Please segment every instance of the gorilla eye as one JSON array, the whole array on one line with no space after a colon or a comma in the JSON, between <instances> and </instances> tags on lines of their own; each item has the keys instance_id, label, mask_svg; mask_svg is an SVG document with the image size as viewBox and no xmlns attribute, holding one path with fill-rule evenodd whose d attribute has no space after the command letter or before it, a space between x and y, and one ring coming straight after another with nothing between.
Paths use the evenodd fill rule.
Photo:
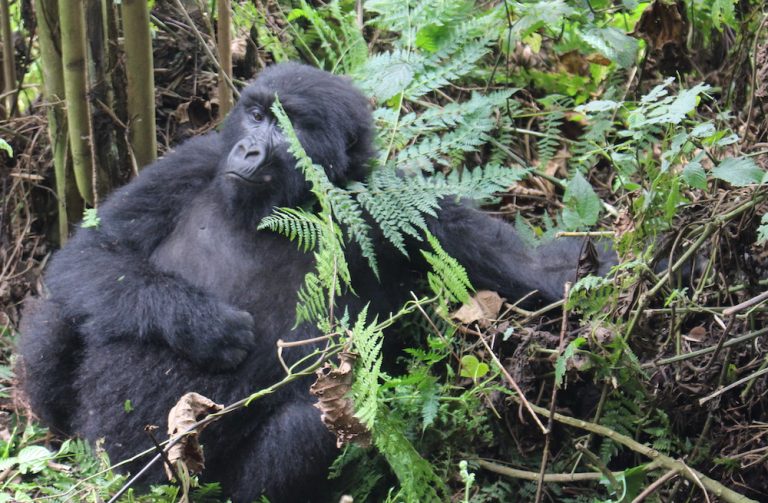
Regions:
<instances>
[{"instance_id":1,"label":"gorilla eye","mask_svg":"<svg viewBox=\"0 0 768 503\"><path fill-rule=\"evenodd\" d=\"M253 120L257 122L261 122L265 118L264 114L262 110L258 108L254 108L251 112L251 116Z\"/></svg>"}]
</instances>

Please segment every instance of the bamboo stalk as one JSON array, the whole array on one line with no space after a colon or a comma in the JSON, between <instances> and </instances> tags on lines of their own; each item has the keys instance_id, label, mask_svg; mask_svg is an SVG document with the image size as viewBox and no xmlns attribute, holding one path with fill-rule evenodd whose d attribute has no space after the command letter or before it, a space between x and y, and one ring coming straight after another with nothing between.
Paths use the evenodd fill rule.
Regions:
<instances>
[{"instance_id":1,"label":"bamboo stalk","mask_svg":"<svg viewBox=\"0 0 768 503\"><path fill-rule=\"evenodd\" d=\"M156 143L153 59L147 2L143 0L122 0L122 16L126 63L128 107L131 146L139 168L146 166L156 158L157 147Z\"/></svg>"},{"instance_id":2,"label":"bamboo stalk","mask_svg":"<svg viewBox=\"0 0 768 503\"><path fill-rule=\"evenodd\" d=\"M233 106L233 95L227 80L231 81L232 73L231 30L231 0L218 0L217 33L218 42L217 40L220 67L218 84L219 104L219 117L222 118L227 115Z\"/></svg>"},{"instance_id":3,"label":"bamboo stalk","mask_svg":"<svg viewBox=\"0 0 768 503\"><path fill-rule=\"evenodd\" d=\"M59 17L61 25L61 43L64 84L69 135L75 179L81 197L90 205L94 205L95 197L93 187L93 165L89 117L89 108L87 99L86 50L83 11L83 0L59 0L58 5Z\"/></svg>"},{"instance_id":4,"label":"bamboo stalk","mask_svg":"<svg viewBox=\"0 0 768 503\"><path fill-rule=\"evenodd\" d=\"M13 108L13 103L15 99L16 75L15 68L14 47L10 21L9 0L0 0L0 29L2 37L3 46L2 50L3 72L3 92L6 96L5 101L6 114L11 115Z\"/></svg>"},{"instance_id":5,"label":"bamboo stalk","mask_svg":"<svg viewBox=\"0 0 768 503\"><path fill-rule=\"evenodd\" d=\"M66 241L69 229L68 223L78 218L82 211L83 202L76 188L68 154L68 146L66 112L63 105L65 96L61 55L58 49L58 11L57 0L35 0L35 9L37 13L38 25L37 31L43 77L44 94L47 104L48 133L53 154L53 158L58 208L59 245L63 245Z\"/></svg>"}]
</instances>

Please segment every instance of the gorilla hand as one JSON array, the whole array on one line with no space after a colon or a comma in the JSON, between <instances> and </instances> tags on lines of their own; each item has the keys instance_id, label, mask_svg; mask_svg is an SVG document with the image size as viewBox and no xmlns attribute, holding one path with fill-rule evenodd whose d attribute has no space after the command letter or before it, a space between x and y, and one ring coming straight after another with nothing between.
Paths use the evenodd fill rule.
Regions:
<instances>
[{"instance_id":1,"label":"gorilla hand","mask_svg":"<svg viewBox=\"0 0 768 503\"><path fill-rule=\"evenodd\" d=\"M256 337L254 331L254 322L252 317L249 313L221 302L216 308L210 311L203 316L197 316L186 333L177 333L171 343L172 347L191 361L204 369L219 371L231 369L239 365L256 346Z\"/></svg>"}]
</instances>

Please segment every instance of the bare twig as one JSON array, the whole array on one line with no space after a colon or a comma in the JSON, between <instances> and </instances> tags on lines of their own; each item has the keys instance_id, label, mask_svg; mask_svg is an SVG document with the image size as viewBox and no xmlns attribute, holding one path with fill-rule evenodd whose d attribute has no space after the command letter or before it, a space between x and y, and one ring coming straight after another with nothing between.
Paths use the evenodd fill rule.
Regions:
<instances>
[{"instance_id":1,"label":"bare twig","mask_svg":"<svg viewBox=\"0 0 768 503\"><path fill-rule=\"evenodd\" d=\"M752 307L761 303L768 300L768 290L756 296L734 306L728 308L723 311L723 316L730 316L743 310Z\"/></svg>"},{"instance_id":2,"label":"bare twig","mask_svg":"<svg viewBox=\"0 0 768 503\"><path fill-rule=\"evenodd\" d=\"M543 449L536 495L535 502L539 503L543 495L544 473L545 475L549 452L549 448L553 423L553 417L555 409L558 386L557 377L555 374L555 379L553 383L549 410L550 414L545 435L545 444ZM557 353L559 359L564 349L565 335L567 331L568 321L568 307L567 300L569 296L571 282L566 282L564 286L562 317L559 343Z\"/></svg>"},{"instance_id":3,"label":"bare twig","mask_svg":"<svg viewBox=\"0 0 768 503\"><path fill-rule=\"evenodd\" d=\"M660 488L669 481L675 478L679 475L676 471L670 470L663 475L643 490L637 497L632 500L632 503L640 503Z\"/></svg>"},{"instance_id":4,"label":"bare twig","mask_svg":"<svg viewBox=\"0 0 768 503\"><path fill-rule=\"evenodd\" d=\"M522 390L514 380L482 336L479 339L485 347L489 355L518 395L517 400L521 404L528 410L531 416L544 434L546 434L547 430L536 414L532 405L526 398Z\"/></svg>"}]
</instances>

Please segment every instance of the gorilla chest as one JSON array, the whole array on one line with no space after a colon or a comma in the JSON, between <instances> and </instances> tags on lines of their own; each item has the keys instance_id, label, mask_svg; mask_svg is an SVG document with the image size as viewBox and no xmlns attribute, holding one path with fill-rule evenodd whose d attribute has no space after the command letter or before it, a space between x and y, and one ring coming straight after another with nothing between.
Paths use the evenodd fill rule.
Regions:
<instances>
[{"instance_id":1,"label":"gorilla chest","mask_svg":"<svg viewBox=\"0 0 768 503\"><path fill-rule=\"evenodd\" d=\"M161 271L180 276L195 286L231 304L263 317L265 313L286 311L276 306L295 305L297 292L303 281L304 275L312 265L312 257L300 252L295 245L283 237L270 232L250 232L236 227L220 212L207 209L204 205L198 205L182 216L173 231L152 254L151 261Z\"/></svg>"}]
</instances>

